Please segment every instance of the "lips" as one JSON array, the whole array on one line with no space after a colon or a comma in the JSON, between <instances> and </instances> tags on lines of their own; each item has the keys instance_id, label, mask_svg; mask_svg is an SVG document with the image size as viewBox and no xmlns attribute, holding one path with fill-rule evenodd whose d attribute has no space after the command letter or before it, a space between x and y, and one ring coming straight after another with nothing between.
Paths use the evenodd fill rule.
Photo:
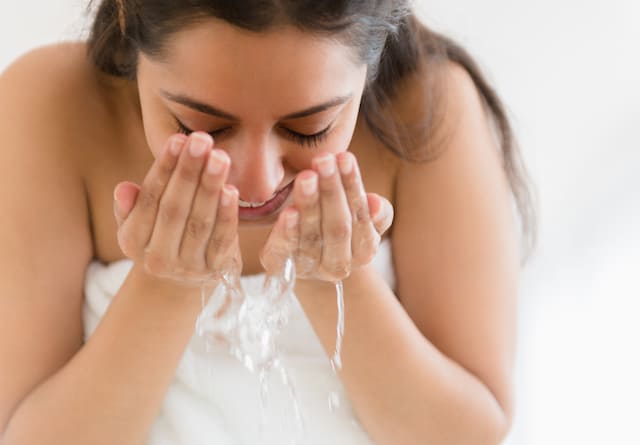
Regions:
<instances>
[{"instance_id":1,"label":"lips","mask_svg":"<svg viewBox=\"0 0 640 445\"><path fill-rule=\"evenodd\" d=\"M282 207L293 189L294 181L291 181L288 185L278 191L268 201L256 205L255 203L247 203L243 206L239 206L239 218L245 220L252 220L261 219L276 214Z\"/></svg>"}]
</instances>

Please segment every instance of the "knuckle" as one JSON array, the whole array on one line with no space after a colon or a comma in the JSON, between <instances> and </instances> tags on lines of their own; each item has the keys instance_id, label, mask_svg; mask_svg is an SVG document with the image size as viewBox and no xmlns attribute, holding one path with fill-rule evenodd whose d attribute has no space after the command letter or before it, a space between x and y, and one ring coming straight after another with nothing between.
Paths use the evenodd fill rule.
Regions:
<instances>
[{"instance_id":1,"label":"knuckle","mask_svg":"<svg viewBox=\"0 0 640 445\"><path fill-rule=\"evenodd\" d=\"M308 232L303 234L301 237L301 244L314 246L315 245L319 244L321 240L321 234L315 231L311 231L313 232Z\"/></svg>"},{"instance_id":2,"label":"knuckle","mask_svg":"<svg viewBox=\"0 0 640 445\"><path fill-rule=\"evenodd\" d=\"M187 163L187 165L183 165L176 171L178 178L184 181L189 182L198 180L198 170L192 166Z\"/></svg>"},{"instance_id":3,"label":"knuckle","mask_svg":"<svg viewBox=\"0 0 640 445\"><path fill-rule=\"evenodd\" d=\"M351 225L345 221L341 221L334 224L329 227L328 231L328 235L334 240L338 242L346 241L346 240L350 239L351 233Z\"/></svg>"},{"instance_id":4,"label":"knuckle","mask_svg":"<svg viewBox=\"0 0 640 445\"><path fill-rule=\"evenodd\" d=\"M168 180L171 176L172 175L175 168L175 166L171 160L167 159L158 164L158 176L164 180L164 181L168 181Z\"/></svg>"},{"instance_id":5,"label":"knuckle","mask_svg":"<svg viewBox=\"0 0 640 445\"><path fill-rule=\"evenodd\" d=\"M218 228L225 230L232 224L233 220L233 216L230 212L224 211L220 211L216 217L215 223Z\"/></svg>"},{"instance_id":6,"label":"knuckle","mask_svg":"<svg viewBox=\"0 0 640 445\"><path fill-rule=\"evenodd\" d=\"M221 234L216 234L212 236L209 242L209 252L214 256L218 255L225 250L227 243L226 237Z\"/></svg>"},{"instance_id":7,"label":"knuckle","mask_svg":"<svg viewBox=\"0 0 640 445\"><path fill-rule=\"evenodd\" d=\"M198 240L203 238L207 235L212 222L211 220L199 218L190 218L187 223L186 227L186 231L185 235L190 238Z\"/></svg>"},{"instance_id":8,"label":"knuckle","mask_svg":"<svg viewBox=\"0 0 640 445\"><path fill-rule=\"evenodd\" d=\"M138 197L136 201L136 205L138 205L144 210L154 209L158 205L159 199L159 194L152 188L146 187L148 188L142 188Z\"/></svg>"},{"instance_id":9,"label":"knuckle","mask_svg":"<svg viewBox=\"0 0 640 445\"><path fill-rule=\"evenodd\" d=\"M171 223L180 219L182 211L180 205L174 202L166 202L161 205L158 214L158 218L160 222L167 223Z\"/></svg>"},{"instance_id":10,"label":"knuckle","mask_svg":"<svg viewBox=\"0 0 640 445\"><path fill-rule=\"evenodd\" d=\"M369 222L369 211L368 206L365 200L359 197L354 203L353 217L355 222L358 223Z\"/></svg>"}]
</instances>

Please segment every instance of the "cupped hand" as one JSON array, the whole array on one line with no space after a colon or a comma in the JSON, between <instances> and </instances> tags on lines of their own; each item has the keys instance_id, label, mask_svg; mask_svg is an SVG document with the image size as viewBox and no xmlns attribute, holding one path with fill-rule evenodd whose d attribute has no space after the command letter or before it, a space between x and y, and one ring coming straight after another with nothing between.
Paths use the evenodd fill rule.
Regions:
<instances>
[{"instance_id":1,"label":"cupped hand","mask_svg":"<svg viewBox=\"0 0 640 445\"><path fill-rule=\"evenodd\" d=\"M175 134L169 138L162 152L156 159L145 177L141 186L131 182L122 182L117 185L114 192L114 210L118 226L118 242L123 253L152 276L190 287L195 287L218 278L222 273L232 271L239 272L241 265L238 240L238 192L233 186L225 185L231 161L223 150L213 149L213 139L205 133L194 133L189 136Z\"/></svg>"},{"instance_id":2,"label":"cupped hand","mask_svg":"<svg viewBox=\"0 0 640 445\"><path fill-rule=\"evenodd\" d=\"M391 225L393 218L393 208L390 202L377 194L365 192L356 158L351 152L344 152L337 155L325 154L314 159L311 170L301 171L296 179L293 194L293 205L281 213L261 253L261 262L268 272L277 273L289 257L295 258L296 274L299 278L334 282L347 278L354 269L370 263L377 251L382 235Z\"/></svg>"}]
</instances>

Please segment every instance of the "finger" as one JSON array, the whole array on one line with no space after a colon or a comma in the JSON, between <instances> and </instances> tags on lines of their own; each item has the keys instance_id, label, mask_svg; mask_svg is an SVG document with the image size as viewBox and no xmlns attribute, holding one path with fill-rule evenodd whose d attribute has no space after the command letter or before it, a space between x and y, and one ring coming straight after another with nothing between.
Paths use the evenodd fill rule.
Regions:
<instances>
[{"instance_id":1,"label":"finger","mask_svg":"<svg viewBox=\"0 0 640 445\"><path fill-rule=\"evenodd\" d=\"M391 203L386 199L375 193L368 193L367 198L371 211L373 224L377 232L382 236L392 225L394 217L394 209Z\"/></svg>"},{"instance_id":2,"label":"finger","mask_svg":"<svg viewBox=\"0 0 640 445\"><path fill-rule=\"evenodd\" d=\"M336 158L332 153L315 159L313 163L315 169L319 174L320 205L322 214L322 219L321 223L323 244L322 249L322 267L334 279L344 279L350 274L351 262L351 216L347 200L336 163Z\"/></svg>"},{"instance_id":3,"label":"finger","mask_svg":"<svg viewBox=\"0 0 640 445\"><path fill-rule=\"evenodd\" d=\"M232 185L227 184L223 187L218 206L214 227L208 242L206 254L207 265L207 269L214 273L239 272L242 264L238 264L238 257L234 254L233 250L237 249L238 217L238 190Z\"/></svg>"},{"instance_id":4,"label":"finger","mask_svg":"<svg viewBox=\"0 0 640 445\"><path fill-rule=\"evenodd\" d=\"M206 270L206 253L210 236L214 227L219 200L226 180L230 163L229 157L224 151L216 149L211 152L207 161L207 166L203 170L192 208L187 220L179 255L187 265L194 269L201 268Z\"/></svg>"},{"instance_id":5,"label":"finger","mask_svg":"<svg viewBox=\"0 0 640 445\"><path fill-rule=\"evenodd\" d=\"M179 155L186 140L185 135L173 135L167 142L161 154L154 162L144 179L133 208L118 230L118 240L123 253L136 261L151 238L161 198L177 165Z\"/></svg>"},{"instance_id":6,"label":"finger","mask_svg":"<svg viewBox=\"0 0 640 445\"><path fill-rule=\"evenodd\" d=\"M190 212L199 183L207 154L213 143L212 137L205 133L198 132L190 135L188 142L186 143L178 161L178 164L161 198L155 225L152 236L147 248L149 260L159 262L161 269L168 266L177 259L186 224L187 218Z\"/></svg>"},{"instance_id":7,"label":"finger","mask_svg":"<svg viewBox=\"0 0 640 445\"><path fill-rule=\"evenodd\" d=\"M282 211L267 240L260 256L261 263L266 272L270 274L280 274L283 270L289 258L296 259L299 237L298 222L299 224L299 212L295 209L290 207Z\"/></svg>"},{"instance_id":8,"label":"finger","mask_svg":"<svg viewBox=\"0 0 640 445\"><path fill-rule=\"evenodd\" d=\"M127 181L117 184L114 190L114 213L118 227L121 226L128 216L135 205L138 194L139 194L140 188L137 184Z\"/></svg>"},{"instance_id":9,"label":"finger","mask_svg":"<svg viewBox=\"0 0 640 445\"><path fill-rule=\"evenodd\" d=\"M353 266L368 264L375 254L380 240L380 236L376 230L372 222L367 198L358 165L354 155L349 152L342 152L337 157L342 181L349 207L352 221L351 250Z\"/></svg>"},{"instance_id":10,"label":"finger","mask_svg":"<svg viewBox=\"0 0 640 445\"><path fill-rule=\"evenodd\" d=\"M313 171L308 171L310 170L299 173L295 181L293 193L294 204L299 213L299 244L296 265L296 269L300 277L305 277L312 272L315 267L320 264L322 252L321 217L321 212L319 204L318 183L318 175Z\"/></svg>"}]
</instances>

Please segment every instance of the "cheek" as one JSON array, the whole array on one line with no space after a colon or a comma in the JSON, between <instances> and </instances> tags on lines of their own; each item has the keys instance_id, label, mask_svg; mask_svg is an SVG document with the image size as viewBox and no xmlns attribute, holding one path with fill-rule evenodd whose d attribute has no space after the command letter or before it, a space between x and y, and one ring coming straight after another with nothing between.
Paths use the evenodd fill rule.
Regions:
<instances>
[{"instance_id":1,"label":"cheek","mask_svg":"<svg viewBox=\"0 0 640 445\"><path fill-rule=\"evenodd\" d=\"M289 152L287 158L289 165L298 171L311 168L312 160L316 157L326 153L336 154L349 150L359 114L360 103L360 99L352 101L350 105L344 109L335 128L331 131L327 138L316 147L301 147Z\"/></svg>"},{"instance_id":2,"label":"cheek","mask_svg":"<svg viewBox=\"0 0 640 445\"><path fill-rule=\"evenodd\" d=\"M320 145L318 151L322 151L334 154L337 154L348 150L350 146L358 116L357 108L350 110L346 110L348 113L339 125L332 131L327 140Z\"/></svg>"}]
</instances>

